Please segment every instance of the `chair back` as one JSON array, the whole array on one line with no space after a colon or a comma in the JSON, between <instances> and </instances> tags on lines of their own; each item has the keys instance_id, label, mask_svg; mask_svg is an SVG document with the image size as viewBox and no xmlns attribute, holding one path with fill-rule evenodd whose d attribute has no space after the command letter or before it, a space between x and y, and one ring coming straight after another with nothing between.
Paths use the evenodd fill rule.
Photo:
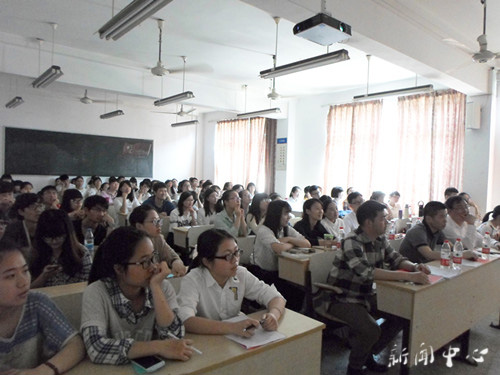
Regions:
<instances>
[{"instance_id":1,"label":"chair back","mask_svg":"<svg viewBox=\"0 0 500 375\"><path fill-rule=\"evenodd\" d=\"M255 235L249 235L245 237L239 237L237 238L237 242L238 246L243 252L240 258L240 265L246 265L251 264L251 258L253 253L254 245L256 237Z\"/></svg>"},{"instance_id":2,"label":"chair back","mask_svg":"<svg viewBox=\"0 0 500 375\"><path fill-rule=\"evenodd\" d=\"M161 229L161 233L163 234L166 239L167 237L169 232L170 222L170 217L168 216L164 218L163 221Z\"/></svg>"},{"instance_id":3,"label":"chair back","mask_svg":"<svg viewBox=\"0 0 500 375\"><path fill-rule=\"evenodd\" d=\"M190 228L189 228L187 236L188 240L188 245L189 247L193 247L197 244L198 238L200 234L214 227L213 225L201 225L197 226L194 226Z\"/></svg>"},{"instance_id":4,"label":"chair back","mask_svg":"<svg viewBox=\"0 0 500 375\"><path fill-rule=\"evenodd\" d=\"M311 291L313 294L317 292L318 288L314 286L314 282L326 283L329 274L332 267L333 260L337 251L327 251L311 256L309 266L310 275L311 279Z\"/></svg>"}]
</instances>

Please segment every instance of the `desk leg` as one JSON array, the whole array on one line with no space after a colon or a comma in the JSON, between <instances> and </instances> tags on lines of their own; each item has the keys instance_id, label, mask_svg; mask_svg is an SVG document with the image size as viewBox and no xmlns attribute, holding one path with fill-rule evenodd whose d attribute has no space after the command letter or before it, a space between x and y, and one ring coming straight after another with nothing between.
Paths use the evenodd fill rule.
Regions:
<instances>
[{"instance_id":1,"label":"desk leg","mask_svg":"<svg viewBox=\"0 0 500 375\"><path fill-rule=\"evenodd\" d=\"M404 318L403 332L401 348L401 354L405 348L408 352L409 348L409 339L410 325L410 321L405 319ZM400 375L409 375L410 371L410 368L409 363L410 359L408 357L408 362L405 364L401 363L400 366Z\"/></svg>"},{"instance_id":2,"label":"desk leg","mask_svg":"<svg viewBox=\"0 0 500 375\"><path fill-rule=\"evenodd\" d=\"M498 324L494 324L493 322L489 325L493 328L500 329L500 314L499 317L499 322Z\"/></svg>"},{"instance_id":3,"label":"desk leg","mask_svg":"<svg viewBox=\"0 0 500 375\"><path fill-rule=\"evenodd\" d=\"M470 330L468 330L459 336L460 346L460 355L457 359L470 365L474 366L478 366L478 363L471 357L469 357L469 350L470 334Z\"/></svg>"}]
</instances>

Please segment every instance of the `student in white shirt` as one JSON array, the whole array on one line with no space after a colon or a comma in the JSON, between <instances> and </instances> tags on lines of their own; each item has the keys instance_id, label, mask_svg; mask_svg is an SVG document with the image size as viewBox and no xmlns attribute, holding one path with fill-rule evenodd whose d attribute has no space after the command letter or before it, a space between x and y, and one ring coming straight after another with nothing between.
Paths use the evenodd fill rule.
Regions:
<instances>
[{"instance_id":1,"label":"student in white shirt","mask_svg":"<svg viewBox=\"0 0 500 375\"><path fill-rule=\"evenodd\" d=\"M178 298L180 308L179 315L184 323L187 331L200 334L234 334L245 337L252 337L255 328L260 326L259 320L250 318L237 322L224 322L223 320L237 316L240 311L243 298L254 300L267 307L267 312L262 315L263 322L262 326L265 330L272 331L277 330L280 319L284 312L285 301L275 287L266 284L251 274L246 268L237 266L241 252L234 238L227 231L212 229L202 233L199 237L197 246L198 254L193 262L191 271L183 278Z\"/></svg>"},{"instance_id":2,"label":"student in white shirt","mask_svg":"<svg viewBox=\"0 0 500 375\"><path fill-rule=\"evenodd\" d=\"M455 243L457 238L461 239L465 249L473 250L475 248L482 246L482 236L478 233L474 224L476 218L469 213L469 207L465 199L457 195L451 197L446 200L445 204L448 210L448 217L446 226L443 232L445 236L451 243Z\"/></svg>"},{"instance_id":3,"label":"student in white shirt","mask_svg":"<svg viewBox=\"0 0 500 375\"><path fill-rule=\"evenodd\" d=\"M389 196L389 200L387 204L391 214L392 219L393 218L399 218L399 211L403 209L402 208L400 204L398 202L400 198L400 193L397 191L393 191Z\"/></svg>"},{"instance_id":4,"label":"student in white shirt","mask_svg":"<svg viewBox=\"0 0 500 375\"><path fill-rule=\"evenodd\" d=\"M356 216L357 209L359 208L364 201L363 196L358 192L353 192L348 195L347 200L348 200L349 208L353 211L347 215L343 218L344 224L344 231L346 235L357 228L359 225Z\"/></svg>"},{"instance_id":5,"label":"student in white shirt","mask_svg":"<svg viewBox=\"0 0 500 375\"><path fill-rule=\"evenodd\" d=\"M170 213L170 221L169 232L173 233L173 227L193 226L197 225L197 216L196 212L193 207L195 199L195 193L191 191L186 191L181 194L178 203L178 207Z\"/></svg>"},{"instance_id":6,"label":"student in white shirt","mask_svg":"<svg viewBox=\"0 0 500 375\"><path fill-rule=\"evenodd\" d=\"M139 207L140 203L135 196L134 192L133 192L131 183L127 180L123 180L119 185L118 194L114 200L113 203L118 220L116 222L120 224L121 222L121 226L126 225L129 215L135 207ZM123 218L126 220L119 220L119 218Z\"/></svg>"},{"instance_id":7,"label":"student in white shirt","mask_svg":"<svg viewBox=\"0 0 500 375\"><path fill-rule=\"evenodd\" d=\"M300 195L301 195L301 190L299 186L294 186L291 190L289 196L287 200L291 207L292 211L302 211L303 200Z\"/></svg>"},{"instance_id":8,"label":"student in white shirt","mask_svg":"<svg viewBox=\"0 0 500 375\"><path fill-rule=\"evenodd\" d=\"M98 176L92 176L87 186L87 190L85 191L84 198L95 195L99 195L102 182L101 178Z\"/></svg>"},{"instance_id":9,"label":"student in white shirt","mask_svg":"<svg viewBox=\"0 0 500 375\"><path fill-rule=\"evenodd\" d=\"M331 198L325 195L320 198L322 203L323 207L324 214L321 223L328 232L329 233L334 235L337 240L340 236L340 227L344 227L344 221L338 217L338 207L336 202Z\"/></svg>"},{"instance_id":10,"label":"student in white shirt","mask_svg":"<svg viewBox=\"0 0 500 375\"><path fill-rule=\"evenodd\" d=\"M247 225L252 234L256 234L259 228L264 221L266 214L270 201L268 194L264 193L259 193L254 196L248 213L246 216Z\"/></svg>"},{"instance_id":11,"label":"student in white shirt","mask_svg":"<svg viewBox=\"0 0 500 375\"><path fill-rule=\"evenodd\" d=\"M217 190L211 187L204 191L203 206L199 210L197 214L198 225L213 225L215 221L216 210L217 196Z\"/></svg>"},{"instance_id":12,"label":"student in white shirt","mask_svg":"<svg viewBox=\"0 0 500 375\"><path fill-rule=\"evenodd\" d=\"M497 205L494 210L486 213L482 220L482 224L477 229L480 234L484 236L486 232L489 232L491 238L495 241L493 245L498 248L500 247L500 243L498 242L500 239L500 232L498 228L500 227L500 205ZM491 214L492 220L488 220Z\"/></svg>"}]
</instances>

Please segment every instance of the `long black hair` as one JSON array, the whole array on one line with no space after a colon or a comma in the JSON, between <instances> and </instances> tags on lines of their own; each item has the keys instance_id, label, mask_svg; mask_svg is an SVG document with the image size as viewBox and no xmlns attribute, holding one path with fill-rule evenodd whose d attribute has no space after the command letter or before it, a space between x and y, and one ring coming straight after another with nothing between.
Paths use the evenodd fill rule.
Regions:
<instances>
[{"instance_id":1,"label":"long black hair","mask_svg":"<svg viewBox=\"0 0 500 375\"><path fill-rule=\"evenodd\" d=\"M116 274L114 268L115 265L123 265L123 267L128 267L123 263L127 263L133 256L138 243L148 236L146 233L131 226L121 227L114 230L100 245L95 254L89 277L89 284L104 278L116 278Z\"/></svg>"},{"instance_id":2,"label":"long black hair","mask_svg":"<svg viewBox=\"0 0 500 375\"><path fill-rule=\"evenodd\" d=\"M309 215L306 211L311 209L311 207L315 204L313 203L318 203L322 206L320 207L323 208L323 204L321 202L318 198L309 198L309 199L305 201L303 206L302 207L302 220L306 220L303 222L308 224L306 225L310 225L309 222Z\"/></svg>"},{"instance_id":3,"label":"long black hair","mask_svg":"<svg viewBox=\"0 0 500 375\"><path fill-rule=\"evenodd\" d=\"M184 191L186 192L182 192L179 198L178 204L177 206L179 213L180 216L183 216L184 212L184 201L188 199L189 197L193 197L194 201L195 202L197 198L194 192L190 191Z\"/></svg>"},{"instance_id":4,"label":"long black hair","mask_svg":"<svg viewBox=\"0 0 500 375\"><path fill-rule=\"evenodd\" d=\"M270 202L267 211L265 219L263 225L271 229L277 239L279 231L283 228L285 237L288 236L288 224L284 227L281 226L281 216L284 210L289 213L292 211L290 206L287 201L281 200L277 200Z\"/></svg>"},{"instance_id":5,"label":"long black hair","mask_svg":"<svg viewBox=\"0 0 500 375\"><path fill-rule=\"evenodd\" d=\"M212 215L216 213L217 201L215 205L215 210L213 213L210 209L210 204L208 200L207 199L212 193L216 193L217 195L217 190L214 188L211 187L207 189L206 190L203 194L204 199L203 200L203 207L205 212L205 216L207 217Z\"/></svg>"},{"instance_id":6,"label":"long black hair","mask_svg":"<svg viewBox=\"0 0 500 375\"><path fill-rule=\"evenodd\" d=\"M129 217L129 222L132 227L136 227L136 224L141 223L139 224L143 224L146 219L150 211L156 211L152 206L146 205L142 205L135 208L134 208Z\"/></svg>"},{"instance_id":7,"label":"long black hair","mask_svg":"<svg viewBox=\"0 0 500 375\"><path fill-rule=\"evenodd\" d=\"M131 188L131 192L127 195L127 199L131 202L135 201L134 200L134 190L133 190L131 182L128 180L124 180L120 182L117 195L117 198L122 196L123 194L121 191L121 189L125 184L129 186Z\"/></svg>"},{"instance_id":8,"label":"long black hair","mask_svg":"<svg viewBox=\"0 0 500 375\"><path fill-rule=\"evenodd\" d=\"M37 253L30 269L34 279L40 275L46 265L50 264L54 249L45 242L44 238L52 238L60 236L66 236L62 246L62 251L59 260L64 272L68 275L72 276L82 269L84 253L80 246L76 237L73 226L67 213L61 210L54 209L44 210L40 216L36 228L34 244Z\"/></svg>"},{"instance_id":9,"label":"long black hair","mask_svg":"<svg viewBox=\"0 0 500 375\"><path fill-rule=\"evenodd\" d=\"M260 208L260 204L263 200L268 199L269 199L269 195L266 193L257 193L253 198L248 213L253 215L256 219L256 223L259 224L262 218L261 215Z\"/></svg>"},{"instance_id":10,"label":"long black hair","mask_svg":"<svg viewBox=\"0 0 500 375\"><path fill-rule=\"evenodd\" d=\"M220 212L225 209L225 202L229 201L232 194L234 194L239 197L238 193L236 191L232 190L225 190L221 198L217 203L216 206L216 211L217 213Z\"/></svg>"},{"instance_id":11,"label":"long black hair","mask_svg":"<svg viewBox=\"0 0 500 375\"><path fill-rule=\"evenodd\" d=\"M76 189L66 189L63 194L62 201L60 209L68 213L70 213L74 211L71 207L71 200L75 199L79 199L83 200L83 197L80 191Z\"/></svg>"},{"instance_id":12,"label":"long black hair","mask_svg":"<svg viewBox=\"0 0 500 375\"><path fill-rule=\"evenodd\" d=\"M483 223L488 221L489 220L489 216L492 215L492 219L494 219L498 216L500 215L500 205L496 205L493 210L486 213L483 218L482 221Z\"/></svg>"},{"instance_id":13,"label":"long black hair","mask_svg":"<svg viewBox=\"0 0 500 375\"><path fill-rule=\"evenodd\" d=\"M190 270L199 266L204 267L202 260L204 258L210 261L212 261L216 255L219 246L224 240L229 239L233 239L236 243L236 239L230 234L227 231L218 229L211 229L204 232L198 237L197 246L197 256L193 261L190 266Z\"/></svg>"}]
</instances>

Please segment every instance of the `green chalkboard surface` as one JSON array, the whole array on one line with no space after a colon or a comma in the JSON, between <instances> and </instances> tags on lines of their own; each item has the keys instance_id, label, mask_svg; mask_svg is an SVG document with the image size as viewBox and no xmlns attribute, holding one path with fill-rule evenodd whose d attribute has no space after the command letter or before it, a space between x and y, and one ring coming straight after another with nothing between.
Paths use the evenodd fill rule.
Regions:
<instances>
[{"instance_id":1,"label":"green chalkboard surface","mask_svg":"<svg viewBox=\"0 0 500 375\"><path fill-rule=\"evenodd\" d=\"M152 177L153 151L153 140L148 140L112 137L14 128L5 127L5 170L12 174L41 175L58 175L63 174L88 176L93 175L109 176L114 175L145 177Z\"/></svg>"}]
</instances>

